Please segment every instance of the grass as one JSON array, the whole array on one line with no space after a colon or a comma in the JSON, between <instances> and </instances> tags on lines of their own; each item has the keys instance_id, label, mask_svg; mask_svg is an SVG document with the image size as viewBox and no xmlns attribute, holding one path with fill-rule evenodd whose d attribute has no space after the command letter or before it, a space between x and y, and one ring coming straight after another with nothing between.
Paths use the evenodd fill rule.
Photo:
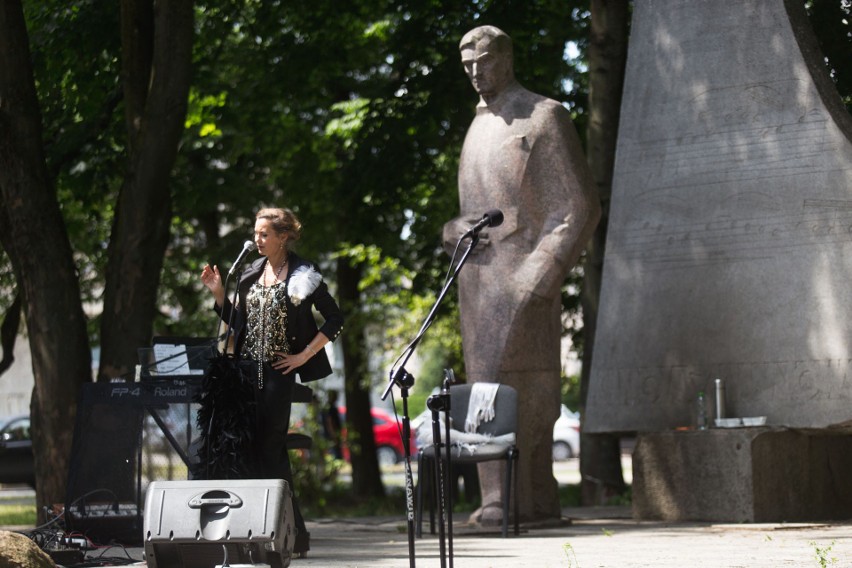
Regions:
<instances>
[{"instance_id":1,"label":"grass","mask_svg":"<svg viewBox=\"0 0 852 568\"><path fill-rule=\"evenodd\" d=\"M563 550L566 555L568 562L569 568L579 568L579 563L576 558L576 554L573 547L570 543L564 543L563 546Z\"/></svg>"},{"instance_id":2,"label":"grass","mask_svg":"<svg viewBox=\"0 0 852 568\"><path fill-rule=\"evenodd\" d=\"M352 494L350 486L342 484L336 484L324 491L323 500L300 500L304 514L309 517L330 517L392 516L405 510L405 496L404 489L399 487L388 487L384 497L363 497ZM36 525L36 504L11 503L0 501L0 526ZM580 486L577 484L559 485L559 500L563 507L580 506ZM454 503L454 512L471 512L479 506L479 499L468 500L460 499Z\"/></svg>"},{"instance_id":3,"label":"grass","mask_svg":"<svg viewBox=\"0 0 852 568\"><path fill-rule=\"evenodd\" d=\"M386 487L386 495L382 497L374 497L366 498L351 494L350 486L339 484L326 490L322 503L299 501L306 517L323 517L332 516L341 518L346 517L373 516L393 516L406 510L404 489L399 487ZM580 507L580 484L559 484L559 503L563 507ZM459 513L472 512L478 508L480 504L478 496L470 500L465 500L463 491L461 498L453 503L453 511Z\"/></svg>"},{"instance_id":4,"label":"grass","mask_svg":"<svg viewBox=\"0 0 852 568\"><path fill-rule=\"evenodd\" d=\"M12 503L8 503L0 501L0 526L35 526L36 522L36 508L35 503L30 504Z\"/></svg>"},{"instance_id":5,"label":"grass","mask_svg":"<svg viewBox=\"0 0 852 568\"><path fill-rule=\"evenodd\" d=\"M399 514L405 510L405 501L404 490L400 488L387 489L384 497L365 497L352 494L350 487L342 485L337 485L327 489L321 502L299 498L299 504L305 517L342 517L387 516Z\"/></svg>"},{"instance_id":6,"label":"grass","mask_svg":"<svg viewBox=\"0 0 852 568\"><path fill-rule=\"evenodd\" d=\"M581 492L580 484L560 484L558 488L560 507L576 507L580 506Z\"/></svg>"},{"instance_id":7,"label":"grass","mask_svg":"<svg viewBox=\"0 0 852 568\"><path fill-rule=\"evenodd\" d=\"M387 488L384 497L365 497L354 495L348 485L338 484L325 491L322 500L312 500L300 499L300 505L305 516L310 518L323 517L348 518L375 516L387 516L404 515L406 508L404 488L395 487ZM0 500L0 526L36 526L36 509L35 504L6 503ZM471 502L462 500L454 503L454 512L471 512L479 506L478 501Z\"/></svg>"},{"instance_id":8,"label":"grass","mask_svg":"<svg viewBox=\"0 0 852 568\"><path fill-rule=\"evenodd\" d=\"M809 543L814 549L814 555L817 562L821 568L826 568L830 565L833 565L839 560L835 557L829 556L833 547L836 544L834 540L828 546L820 546L814 541L810 541Z\"/></svg>"}]
</instances>

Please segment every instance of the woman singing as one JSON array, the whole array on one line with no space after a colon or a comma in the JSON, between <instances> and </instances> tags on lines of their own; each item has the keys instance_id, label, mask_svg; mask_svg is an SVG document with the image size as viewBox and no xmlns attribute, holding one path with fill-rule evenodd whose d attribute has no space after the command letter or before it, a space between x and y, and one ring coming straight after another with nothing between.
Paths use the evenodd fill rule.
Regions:
<instances>
[{"instance_id":1,"label":"woman singing","mask_svg":"<svg viewBox=\"0 0 852 568\"><path fill-rule=\"evenodd\" d=\"M293 480L286 442L289 425L293 386L297 372L302 382L313 381L327 376L333 372L323 346L338 337L343 325L343 315L314 264L301 258L289 249L300 236L301 224L292 211L285 208L263 208L256 215L254 238L260 257L244 271L239 285L237 305L231 320L232 305L226 295L218 267L204 266L200 279L214 296L216 309L223 321L233 323L237 350L245 358L258 362L254 391L256 406L256 460L262 478L285 479L293 490ZM293 554L305 556L309 548L309 537L294 494L293 506L297 532ZM316 308L325 320L321 327L317 328L312 308Z\"/></svg>"}]
</instances>

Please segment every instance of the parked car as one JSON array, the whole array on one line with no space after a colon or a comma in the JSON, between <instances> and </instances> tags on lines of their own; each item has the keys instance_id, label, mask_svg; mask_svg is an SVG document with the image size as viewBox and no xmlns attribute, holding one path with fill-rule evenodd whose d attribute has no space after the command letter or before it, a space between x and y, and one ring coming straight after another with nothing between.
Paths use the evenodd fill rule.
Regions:
<instances>
[{"instance_id":1,"label":"parked car","mask_svg":"<svg viewBox=\"0 0 852 568\"><path fill-rule=\"evenodd\" d=\"M10 418L0 419L0 484L18 484L25 483L35 488L34 463L30 430L30 415L19 415Z\"/></svg>"},{"instance_id":2,"label":"parked car","mask_svg":"<svg viewBox=\"0 0 852 568\"><path fill-rule=\"evenodd\" d=\"M373 430L377 451L377 458L380 466L389 466L403 461L405 453L401 435L401 421L397 421L393 415L382 409L373 407L371 411L373 422ZM417 449L413 429L410 439L410 452L412 456L416 456ZM346 407L339 407L341 419L345 421ZM344 443L344 457L348 462L349 458L348 449Z\"/></svg>"},{"instance_id":3,"label":"parked car","mask_svg":"<svg viewBox=\"0 0 852 568\"><path fill-rule=\"evenodd\" d=\"M579 414L571 411L563 404L561 408L560 416L554 425L553 434L553 446L552 453L554 461L562 461L572 458L578 457L580 453L580 423Z\"/></svg>"}]
</instances>

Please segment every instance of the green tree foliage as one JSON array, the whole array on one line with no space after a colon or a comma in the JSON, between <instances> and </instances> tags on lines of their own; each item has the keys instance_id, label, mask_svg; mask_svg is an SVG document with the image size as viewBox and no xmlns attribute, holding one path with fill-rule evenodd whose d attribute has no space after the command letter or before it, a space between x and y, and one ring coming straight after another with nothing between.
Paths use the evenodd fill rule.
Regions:
<instances>
[{"instance_id":1,"label":"green tree foliage","mask_svg":"<svg viewBox=\"0 0 852 568\"><path fill-rule=\"evenodd\" d=\"M829 73L837 88L848 110L852 111L852 3L845 0L806 0L805 5L821 49L825 57Z\"/></svg>"},{"instance_id":2,"label":"green tree foliage","mask_svg":"<svg viewBox=\"0 0 852 568\"><path fill-rule=\"evenodd\" d=\"M88 1L64 2L48 0L24 2L30 38L30 46L42 119L46 163L56 181L57 195L67 225L81 286L83 303L97 302L104 287L103 275L113 213L123 168L124 139L122 135L120 68L119 4L110 2L102 6ZM93 344L97 342L99 317L89 320L89 330Z\"/></svg>"}]
</instances>

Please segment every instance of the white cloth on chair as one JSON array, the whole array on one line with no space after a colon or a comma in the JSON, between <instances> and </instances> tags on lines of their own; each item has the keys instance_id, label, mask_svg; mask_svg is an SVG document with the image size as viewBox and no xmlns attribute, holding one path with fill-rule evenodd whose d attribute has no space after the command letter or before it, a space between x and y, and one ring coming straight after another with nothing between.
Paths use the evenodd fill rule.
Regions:
<instances>
[{"instance_id":1,"label":"white cloth on chair","mask_svg":"<svg viewBox=\"0 0 852 568\"><path fill-rule=\"evenodd\" d=\"M495 398L499 387L499 383L476 382L472 386L468 406L468 410L465 422L465 432L472 433L476 432L479 426L480 422L487 422L492 420L495 416Z\"/></svg>"},{"instance_id":2,"label":"white cloth on chair","mask_svg":"<svg viewBox=\"0 0 852 568\"><path fill-rule=\"evenodd\" d=\"M515 433L509 433L496 436L485 434L461 432L451 427L450 432L450 441L453 446L460 446L467 447L485 444L496 444L509 445L514 444L516 438ZM434 438L430 423L430 428L418 427L416 440L418 447L423 447L432 446ZM439 431L441 441L444 442L446 433L443 422ZM474 453L472 448L469 453Z\"/></svg>"}]
</instances>

